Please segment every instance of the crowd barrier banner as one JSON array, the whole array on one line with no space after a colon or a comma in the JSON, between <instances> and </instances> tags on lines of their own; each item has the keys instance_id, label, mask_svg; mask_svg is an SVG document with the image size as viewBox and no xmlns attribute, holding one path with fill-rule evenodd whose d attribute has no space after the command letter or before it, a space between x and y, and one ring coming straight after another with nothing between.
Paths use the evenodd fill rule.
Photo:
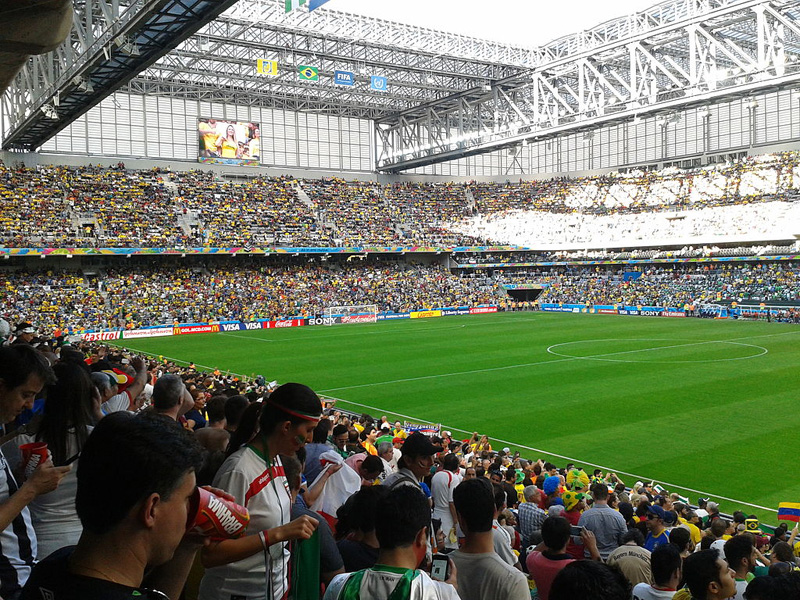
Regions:
<instances>
[{"instance_id":1,"label":"crowd barrier banner","mask_svg":"<svg viewBox=\"0 0 800 600\"><path fill-rule=\"evenodd\" d=\"M376 322L378 316L374 315L348 315L341 317L341 324L348 324L369 323Z\"/></svg>"},{"instance_id":2,"label":"crowd barrier banner","mask_svg":"<svg viewBox=\"0 0 800 600\"><path fill-rule=\"evenodd\" d=\"M99 341L121 339L132 339L206 333L221 333L238 331L310 326L375 322L376 317L372 315L358 315L330 317L316 316L266 321L210 323L206 324L202 323L167 327L156 327L124 331L89 332L81 334L81 339L88 341ZM416 318L424 318L459 315L494 313L498 312L498 306L464 307L452 307L430 310L399 313L380 313L376 316L378 321Z\"/></svg>"},{"instance_id":3,"label":"crowd barrier banner","mask_svg":"<svg viewBox=\"0 0 800 600\"><path fill-rule=\"evenodd\" d=\"M578 313L581 311L582 305L564 305L546 304L542 304L541 307L543 311L552 312L557 312Z\"/></svg>"},{"instance_id":4,"label":"crowd barrier banner","mask_svg":"<svg viewBox=\"0 0 800 600\"><path fill-rule=\"evenodd\" d=\"M442 317L442 310L429 310L427 311L412 311L410 314L410 318L414 319L423 318Z\"/></svg>"},{"instance_id":5,"label":"crowd barrier banner","mask_svg":"<svg viewBox=\"0 0 800 600\"><path fill-rule=\"evenodd\" d=\"M470 307L456 307L458 308L452 307L454 308L445 308L441 310L442 316L462 315L466 315L470 314Z\"/></svg>"},{"instance_id":6,"label":"crowd barrier banner","mask_svg":"<svg viewBox=\"0 0 800 600\"><path fill-rule=\"evenodd\" d=\"M175 327L157 327L156 328L140 329L136 330L124 331L122 335L123 339L134 339L156 337L173 336Z\"/></svg>"},{"instance_id":7,"label":"crowd barrier banner","mask_svg":"<svg viewBox=\"0 0 800 600\"><path fill-rule=\"evenodd\" d=\"M204 324L206 325L177 326L173 328L173 335L204 333L218 333L221 329L219 324Z\"/></svg>"},{"instance_id":8,"label":"crowd barrier banner","mask_svg":"<svg viewBox=\"0 0 800 600\"><path fill-rule=\"evenodd\" d=\"M120 339L122 331L107 331L105 332L93 332L85 333L81 334L81 339L88 342L105 341Z\"/></svg>"},{"instance_id":9,"label":"crowd barrier banner","mask_svg":"<svg viewBox=\"0 0 800 600\"><path fill-rule=\"evenodd\" d=\"M341 316L333 317L324 317L320 315L316 315L312 317L307 317L305 320L305 325L309 326L326 325L341 324Z\"/></svg>"},{"instance_id":10,"label":"crowd barrier banner","mask_svg":"<svg viewBox=\"0 0 800 600\"><path fill-rule=\"evenodd\" d=\"M296 318L298 319L289 319L270 321L263 322L263 328L284 328L304 326L306 323L306 319Z\"/></svg>"},{"instance_id":11,"label":"crowd barrier banner","mask_svg":"<svg viewBox=\"0 0 800 600\"><path fill-rule=\"evenodd\" d=\"M682 318L687 316L685 312L682 308L645 306L635 307L628 306L620 307L615 307L603 305L593 306L589 307L585 305L571 304L564 305L550 304L541 304L541 310L548 312L561 312L595 314L614 314L630 316L673 317Z\"/></svg>"},{"instance_id":12,"label":"crowd barrier banner","mask_svg":"<svg viewBox=\"0 0 800 600\"><path fill-rule=\"evenodd\" d=\"M411 315L410 312L406 312L402 313L378 313L378 320L388 320L409 319Z\"/></svg>"}]
</instances>

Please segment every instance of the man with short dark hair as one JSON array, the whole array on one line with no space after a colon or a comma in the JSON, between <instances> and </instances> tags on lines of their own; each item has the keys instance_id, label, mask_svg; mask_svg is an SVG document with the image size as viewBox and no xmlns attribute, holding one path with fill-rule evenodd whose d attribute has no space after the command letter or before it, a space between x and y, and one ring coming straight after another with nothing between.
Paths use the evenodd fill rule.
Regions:
<instances>
[{"instance_id":1,"label":"man with short dark hair","mask_svg":"<svg viewBox=\"0 0 800 600\"><path fill-rule=\"evenodd\" d=\"M651 554L651 565L653 584L639 583L632 589L632 600L668 600L672 598L680 585L682 573L682 559L681 554L677 547L669 543L656 547Z\"/></svg>"},{"instance_id":2,"label":"man with short dark hair","mask_svg":"<svg viewBox=\"0 0 800 600\"><path fill-rule=\"evenodd\" d=\"M528 583L523 573L504 562L494 550L492 524L495 511L494 494L490 483L484 478L474 478L460 483L453 491L453 502L457 515L457 519L465 538L463 546L449 555L457 567L459 594L463 600L529 600L530 594Z\"/></svg>"},{"instance_id":3,"label":"man with short dark hair","mask_svg":"<svg viewBox=\"0 0 800 600\"><path fill-rule=\"evenodd\" d=\"M618 567L633 587L641 583L651 584L652 580L652 574L650 560L651 552L643 548L644 536L637 528L624 533L622 540L622 545L610 553L606 561L609 565Z\"/></svg>"},{"instance_id":4,"label":"man with short dark hair","mask_svg":"<svg viewBox=\"0 0 800 600\"><path fill-rule=\"evenodd\" d=\"M345 464L356 472L362 479L362 485L373 485L375 481L383 471L383 465L381 459L377 456L368 455L364 452L359 454L355 454L345 460Z\"/></svg>"},{"instance_id":5,"label":"man with short dark hair","mask_svg":"<svg viewBox=\"0 0 800 600\"><path fill-rule=\"evenodd\" d=\"M320 458L322 454L332 449L328 442L328 437L332 427L331 419L323 418L317 424L312 433L312 442L305 446L306 454L304 473L306 479L309 485L313 483L322 471L323 467Z\"/></svg>"},{"instance_id":6,"label":"man with short dark hair","mask_svg":"<svg viewBox=\"0 0 800 600\"><path fill-rule=\"evenodd\" d=\"M337 424L333 429L331 433L330 440L334 446L334 450L344 459L348 458L350 455L346 448L347 443L349 439L349 430L347 426L343 424Z\"/></svg>"},{"instance_id":7,"label":"man with short dark hair","mask_svg":"<svg viewBox=\"0 0 800 600\"><path fill-rule=\"evenodd\" d=\"M547 517L542 524L541 533L543 540L527 557L526 564L528 571L536 582L538 595L541 600L548 600L551 585L557 573L576 559L565 552L571 536L571 525L566 518L559 516L556 517ZM590 530L584 529L581 532L581 539L593 558L599 560L596 544L594 536Z\"/></svg>"},{"instance_id":8,"label":"man with short dark hair","mask_svg":"<svg viewBox=\"0 0 800 600\"><path fill-rule=\"evenodd\" d=\"M577 560L564 567L554 579L550 591L549 600L630 600L631 587L629 583L620 571L599 561Z\"/></svg>"},{"instance_id":9,"label":"man with short dark hair","mask_svg":"<svg viewBox=\"0 0 800 600\"><path fill-rule=\"evenodd\" d=\"M211 452L225 452L230 439L230 435L226 429L225 407L227 399L223 396L218 395L211 398L206 405L207 426L195 431L195 436L198 442L205 448Z\"/></svg>"},{"instance_id":10,"label":"man with short dark hair","mask_svg":"<svg viewBox=\"0 0 800 600\"><path fill-rule=\"evenodd\" d=\"M378 501L376 512L376 534L380 547L377 563L372 568L336 576L326 591L324 600L335 600L355 598L374 600L408 600L412 598L424 600L458 600L459 596L455 588L457 573L452 561L450 577L447 582L433 581L427 573L417 569L426 555L429 536L430 510L428 498L414 485L397 485Z\"/></svg>"},{"instance_id":11,"label":"man with short dark hair","mask_svg":"<svg viewBox=\"0 0 800 600\"><path fill-rule=\"evenodd\" d=\"M168 418L153 414L137 416L123 411L104 417L95 428L83 447L77 474L76 509L84 529L77 546L63 548L35 566L22 595L23 600L81 600L85 598L108 598L139 597L144 599L160 597L142 587L146 576L148 584L174 600L179 596L199 544L183 540L187 526L190 499L195 493L195 471L201 464L202 451L190 433Z\"/></svg>"},{"instance_id":12,"label":"man with short dark hair","mask_svg":"<svg viewBox=\"0 0 800 600\"><path fill-rule=\"evenodd\" d=\"M756 550L752 535L748 533L743 533L733 537L725 542L724 547L724 552L727 563L735 573L736 594L733 600L744 600L744 592L750 579L752 579L756 564Z\"/></svg>"},{"instance_id":13,"label":"man with short dark hair","mask_svg":"<svg viewBox=\"0 0 800 600\"><path fill-rule=\"evenodd\" d=\"M735 572L730 568L725 560L720 558L716 550L709 549L699 551L687 557L683 564L683 572L684 580L691 593L693 600L725 600L731 598L736 592L736 586L734 578Z\"/></svg>"},{"instance_id":14,"label":"man with short dark hair","mask_svg":"<svg viewBox=\"0 0 800 600\"><path fill-rule=\"evenodd\" d=\"M596 483L591 486L590 490L594 501L592 507L584 512L579 519L579 525L593 532L596 538L598 550L604 561L611 552L621 545L622 536L627 532L627 525L623 516L617 511L608 506L608 500L609 494L607 485L603 483ZM588 550L584 553L588 556Z\"/></svg>"},{"instance_id":15,"label":"man with short dark hair","mask_svg":"<svg viewBox=\"0 0 800 600\"><path fill-rule=\"evenodd\" d=\"M28 506L34 499L56 489L64 476L70 471L71 466L55 467L50 459L41 463L21 486L18 485L4 456L0 451L0 596L6 600L12 600L18 597L21 589L28 579L32 567L37 558L37 546ZM55 377L46 359L28 344L18 344L0 348L0 424L4 425L12 421L26 408L31 409L34 401L45 385L55 383Z\"/></svg>"},{"instance_id":16,"label":"man with short dark hair","mask_svg":"<svg viewBox=\"0 0 800 600\"><path fill-rule=\"evenodd\" d=\"M249 402L245 396L239 395L235 395L227 398L225 405L225 410L226 430L230 434L234 433L237 429L239 425L241 417L244 412L249 405Z\"/></svg>"}]
</instances>

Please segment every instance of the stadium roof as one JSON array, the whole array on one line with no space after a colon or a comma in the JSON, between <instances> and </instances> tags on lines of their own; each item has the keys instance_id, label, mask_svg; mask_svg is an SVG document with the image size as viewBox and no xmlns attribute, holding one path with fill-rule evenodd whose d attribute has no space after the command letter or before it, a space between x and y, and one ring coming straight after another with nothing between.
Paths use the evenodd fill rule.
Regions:
<instances>
[{"instance_id":1,"label":"stadium roof","mask_svg":"<svg viewBox=\"0 0 800 600\"><path fill-rule=\"evenodd\" d=\"M297 10L286 15L279 0L212 2L208 0L123 0L109 4L102 0L88 0L76 4L76 19L70 39L52 55L32 58L4 97L4 111L10 126L2 142L5 149L34 149L127 81L130 92L366 118L377 121L379 169L395 171L519 144L525 140L596 127L614 120L660 111L667 117L682 107L765 88L797 84L800 67L800 7L795 0L669 0L632 15L615 19L534 48L527 48L332 10ZM257 74L257 59L278 60L276 78ZM332 81L335 70L354 72L357 85L342 87ZM302 81L298 76L299 65L311 65L319 69L319 81ZM370 90L371 75L387 77L388 91ZM215 19L217 13L231 4L229 11Z\"/></svg>"}]
</instances>

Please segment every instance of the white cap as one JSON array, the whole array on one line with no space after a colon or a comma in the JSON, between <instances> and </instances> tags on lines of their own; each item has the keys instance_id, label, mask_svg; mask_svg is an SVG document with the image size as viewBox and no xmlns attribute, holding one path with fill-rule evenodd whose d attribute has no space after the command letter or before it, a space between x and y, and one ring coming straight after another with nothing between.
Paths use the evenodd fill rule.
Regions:
<instances>
[{"instance_id":1,"label":"white cap","mask_svg":"<svg viewBox=\"0 0 800 600\"><path fill-rule=\"evenodd\" d=\"M503 447L503 452L507 454L510 453L510 449L509 447L505 447L504 449Z\"/></svg>"}]
</instances>

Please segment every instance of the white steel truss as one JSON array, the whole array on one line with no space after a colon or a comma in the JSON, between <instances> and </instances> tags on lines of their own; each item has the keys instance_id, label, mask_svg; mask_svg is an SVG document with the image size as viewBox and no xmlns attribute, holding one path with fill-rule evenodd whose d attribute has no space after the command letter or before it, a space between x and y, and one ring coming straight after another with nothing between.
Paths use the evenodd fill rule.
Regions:
<instances>
[{"instance_id":1,"label":"white steel truss","mask_svg":"<svg viewBox=\"0 0 800 600\"><path fill-rule=\"evenodd\" d=\"M520 67L443 54L432 50L408 49L387 44L385 40L371 41L377 35L367 34L357 39L336 36L326 31L283 23L271 2L269 16L280 20L276 23L248 20L226 15L209 24L143 72L133 81L130 90L136 93L177 96L248 105L255 104L292 110L308 110L373 119L409 109L422 103L450 96L454 91L470 89L479 83L511 77L527 71ZM257 74L256 64L259 58L277 59L279 66L278 76L272 77ZM313 65L319 69L319 82L300 81L297 70L299 65ZM345 70L355 74L355 85L348 87L333 84L334 70ZM382 75L388 78L388 93L371 91L369 86L370 75ZM311 16L298 10L302 15L293 19L302 23ZM477 39L473 55L484 46ZM404 33L408 26L400 26Z\"/></svg>"},{"instance_id":2,"label":"white steel truss","mask_svg":"<svg viewBox=\"0 0 800 600\"><path fill-rule=\"evenodd\" d=\"M683 107L713 103L718 98L749 94L762 89L793 85L800 81L800 3L795 1L747 0L685 0L660 4L646 12L610 22L590 31L557 40L546 49L550 58L523 75L501 80L376 121L378 148L378 169L394 172L515 145L569 131L593 129L607 123L662 112L665 125Z\"/></svg>"}]
</instances>

